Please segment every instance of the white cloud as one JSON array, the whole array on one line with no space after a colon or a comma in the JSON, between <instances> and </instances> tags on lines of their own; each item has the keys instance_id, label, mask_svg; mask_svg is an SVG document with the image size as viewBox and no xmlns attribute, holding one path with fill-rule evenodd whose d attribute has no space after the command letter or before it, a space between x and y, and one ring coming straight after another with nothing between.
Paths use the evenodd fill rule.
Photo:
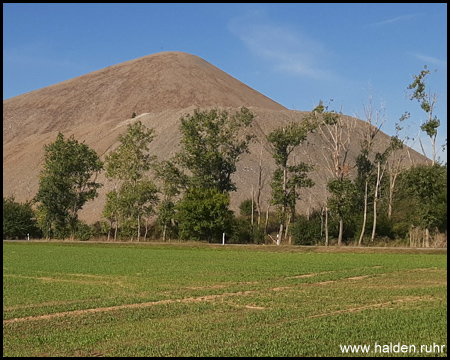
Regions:
<instances>
[{"instance_id":1,"label":"white cloud","mask_svg":"<svg viewBox=\"0 0 450 360\"><path fill-rule=\"evenodd\" d=\"M425 62L425 63L430 64L437 66L440 66L447 67L447 61L438 59L434 57L430 56L413 53L412 55L418 59Z\"/></svg>"},{"instance_id":2,"label":"white cloud","mask_svg":"<svg viewBox=\"0 0 450 360\"><path fill-rule=\"evenodd\" d=\"M318 80L330 79L337 76L330 70L326 68L326 60L334 55L318 41L313 39L306 35L285 26L270 25L267 20L240 18L237 18L230 21L229 26L230 31L240 38L252 53L273 63L274 70L283 72L294 75L309 77Z\"/></svg>"},{"instance_id":3,"label":"white cloud","mask_svg":"<svg viewBox=\"0 0 450 360\"><path fill-rule=\"evenodd\" d=\"M381 26L398 22L406 20L412 19L417 15L402 15L404 16L399 16L394 18L378 22L368 25L372 27L377 26Z\"/></svg>"}]
</instances>

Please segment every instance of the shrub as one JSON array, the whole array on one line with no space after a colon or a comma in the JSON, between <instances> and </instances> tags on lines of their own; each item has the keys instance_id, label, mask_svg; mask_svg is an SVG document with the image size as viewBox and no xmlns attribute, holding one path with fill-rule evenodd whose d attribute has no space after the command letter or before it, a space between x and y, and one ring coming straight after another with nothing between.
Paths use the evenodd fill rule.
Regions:
<instances>
[{"instance_id":1,"label":"shrub","mask_svg":"<svg viewBox=\"0 0 450 360\"><path fill-rule=\"evenodd\" d=\"M252 212L252 200L250 199L249 199L242 201L242 202L239 207L241 216L251 216ZM256 211L255 206L253 206L253 210Z\"/></svg>"},{"instance_id":2,"label":"shrub","mask_svg":"<svg viewBox=\"0 0 450 360\"><path fill-rule=\"evenodd\" d=\"M244 244L242 243L251 244L258 244L264 242L264 234L263 229L261 229L255 224L252 226L251 222L247 219L240 217L242 218L234 218L232 224L232 234L229 240L227 240L227 243Z\"/></svg>"},{"instance_id":3,"label":"shrub","mask_svg":"<svg viewBox=\"0 0 450 360\"><path fill-rule=\"evenodd\" d=\"M315 214L315 216L311 216L309 220L304 215L300 215L296 220L291 226L291 236L292 234L294 244L299 245L317 245L321 238L321 219L319 213Z\"/></svg>"},{"instance_id":4,"label":"shrub","mask_svg":"<svg viewBox=\"0 0 450 360\"><path fill-rule=\"evenodd\" d=\"M14 202L14 197L11 196L3 199L3 239L26 239L28 233L31 237L38 238L43 236L37 225L35 212L33 210L29 202L23 203Z\"/></svg>"},{"instance_id":5,"label":"shrub","mask_svg":"<svg viewBox=\"0 0 450 360\"><path fill-rule=\"evenodd\" d=\"M84 222L83 221L79 221L76 226L75 233L75 238L82 241L86 241L90 239L92 237L93 233L93 232L90 226Z\"/></svg>"}]
</instances>

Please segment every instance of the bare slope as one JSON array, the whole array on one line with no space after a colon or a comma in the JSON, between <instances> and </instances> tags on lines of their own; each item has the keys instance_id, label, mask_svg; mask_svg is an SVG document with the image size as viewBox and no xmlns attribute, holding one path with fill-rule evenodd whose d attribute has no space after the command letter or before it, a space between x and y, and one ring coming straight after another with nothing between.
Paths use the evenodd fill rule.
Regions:
<instances>
[{"instance_id":1,"label":"bare slope","mask_svg":"<svg viewBox=\"0 0 450 360\"><path fill-rule=\"evenodd\" d=\"M133 121L131 114L135 111L144 124L155 129L156 136L149 149L160 160L169 159L179 148L179 118L187 113L193 113L195 108L227 108L231 113L244 105L250 108L256 116L251 132L257 136L250 149L252 153L243 155L233 178L236 182L238 190L232 194L232 209L237 210L240 202L251 197L252 188L256 191L261 156L262 164L263 191L261 198L265 210L270 196L269 180L275 168L265 136L273 129L291 121L300 121L306 112L289 110L247 86L199 57L179 52L163 52L122 63L3 101L3 196L14 195L17 201L23 202L32 198L38 190L39 175L43 162L43 146L55 140L59 130L67 137L73 134L78 141L85 142L104 158L105 153L118 145L117 136L126 131L126 125ZM308 145L301 148L295 154L297 161L304 161L315 165L315 170L311 175L317 185L313 188L305 190L297 210L304 213L321 205L326 199L325 182L328 175L321 139L313 134ZM101 173L98 179L104 186L96 200L87 204L79 216L90 223L100 220L105 200L105 194L112 186ZM368 124L360 120L356 120L357 125L352 134L353 141L350 157L354 158L358 152L362 129ZM378 145L380 149L387 145L390 137L381 133ZM423 161L422 155L412 151L412 160Z\"/></svg>"}]
</instances>

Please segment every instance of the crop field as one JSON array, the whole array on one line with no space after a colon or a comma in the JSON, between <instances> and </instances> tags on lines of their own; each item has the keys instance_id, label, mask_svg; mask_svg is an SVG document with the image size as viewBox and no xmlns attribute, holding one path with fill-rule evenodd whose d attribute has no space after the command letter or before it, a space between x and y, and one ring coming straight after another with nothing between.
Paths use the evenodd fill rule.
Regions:
<instances>
[{"instance_id":1,"label":"crop field","mask_svg":"<svg viewBox=\"0 0 450 360\"><path fill-rule=\"evenodd\" d=\"M3 242L3 357L28 356L84 356L88 357L115 356L193 356L197 357L232 356L447 356L447 250L358 249L281 246L214 245L198 243L144 243L24 242Z\"/></svg>"}]
</instances>

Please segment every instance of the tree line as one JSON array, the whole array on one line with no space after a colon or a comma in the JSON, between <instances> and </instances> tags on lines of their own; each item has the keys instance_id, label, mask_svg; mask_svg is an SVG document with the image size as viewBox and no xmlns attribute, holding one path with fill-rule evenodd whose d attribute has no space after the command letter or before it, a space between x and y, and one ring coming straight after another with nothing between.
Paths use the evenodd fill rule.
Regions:
<instances>
[{"instance_id":1,"label":"tree line","mask_svg":"<svg viewBox=\"0 0 450 360\"><path fill-rule=\"evenodd\" d=\"M413 229L423 231L422 246L429 246L433 235L447 231L447 166L436 161L435 140L440 122L433 114L436 96L425 92L425 78L430 72L425 68L408 88L412 90L411 100L417 100L427 115L427 122L420 127L430 138L433 148L432 164L411 166L408 170L402 166L404 141L399 135L409 114L405 113L396 125L397 133L385 149L374 151L374 144L384 119L378 111L374 116L371 105L365 109L367 123L360 144L360 151L356 159L349 159L350 136L353 123L321 102L299 122L293 122L273 130L266 136L276 168L271 178L271 200L265 214L261 206L261 158L256 194L241 204L239 216L230 211L230 193L237 190L232 178L241 155L249 152L249 144L254 138L250 130L255 116L246 106L233 113L219 109L197 110L180 118L181 149L172 159L160 161L149 153L149 145L155 137L154 129L148 128L138 120L128 125L126 133L118 136L119 146L102 159L84 143L80 143L72 136L66 140L61 132L54 143L44 146L44 165L39 178L39 190L33 200L24 204L16 203L13 197L3 198L3 239L24 237L66 238L86 240L94 236L106 236L110 239L148 240L151 235L161 238L221 242L223 233L227 233L227 242L259 243L268 241L308 245L351 242L361 245L374 243L376 237L412 242ZM327 199L323 207L308 215L296 214L296 204L304 189L315 185L309 175L314 170L313 166L293 155L295 150L306 142L310 133L318 133L323 141L322 151L327 167L326 181ZM86 203L98 196L98 190L102 185L95 179L102 170L114 188L106 194L106 204L102 213L104 219L91 226L78 219L78 213ZM271 205L275 206L275 213L268 212Z\"/></svg>"}]
</instances>

